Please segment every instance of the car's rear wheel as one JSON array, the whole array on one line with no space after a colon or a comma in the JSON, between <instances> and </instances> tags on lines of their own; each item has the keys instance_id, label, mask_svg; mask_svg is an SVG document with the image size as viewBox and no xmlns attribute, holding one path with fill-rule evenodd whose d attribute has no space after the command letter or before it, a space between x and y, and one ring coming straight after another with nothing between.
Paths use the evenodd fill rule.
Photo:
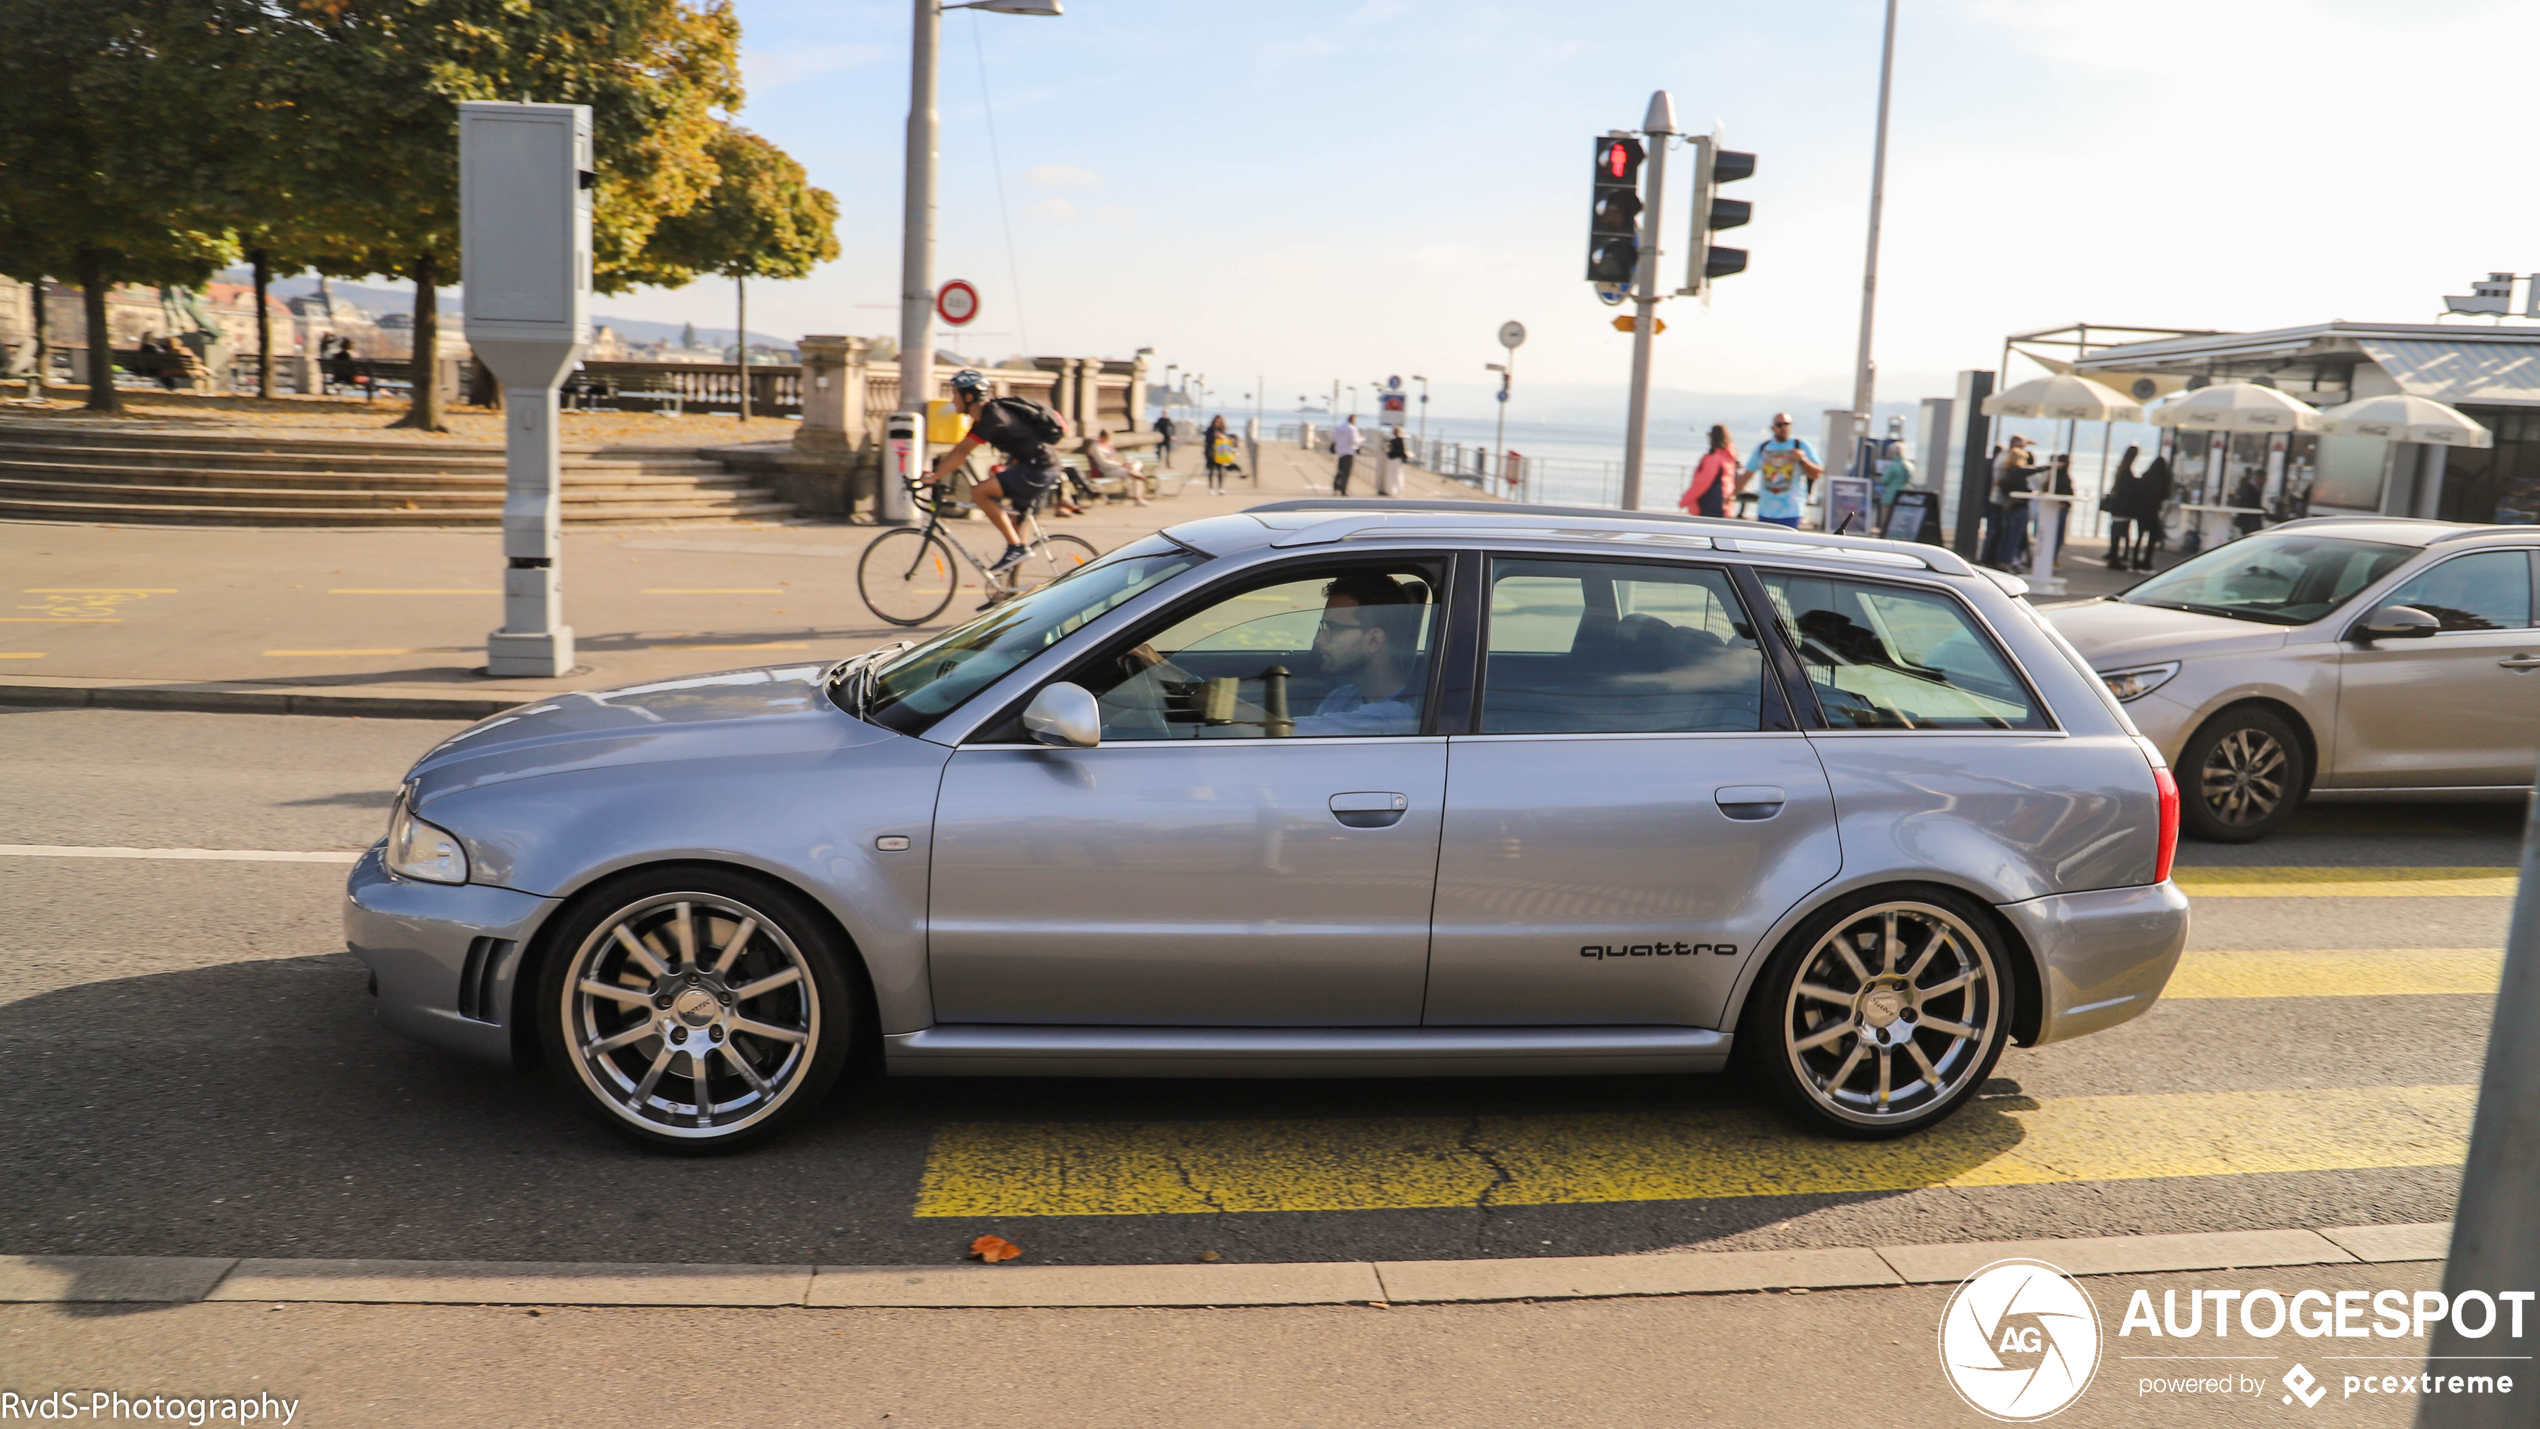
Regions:
<instances>
[{"instance_id":1,"label":"car's rear wheel","mask_svg":"<svg viewBox=\"0 0 2540 1429\"><path fill-rule=\"evenodd\" d=\"M2006 1046L2014 993L2006 958L1983 911L1970 900L1942 889L1852 895L1809 918L1785 940L1750 998L1739 1037L1739 1052L1787 1104L1826 1130L1851 1138L1878 1139L1919 1131L1947 1117L1976 1093Z\"/></svg>"},{"instance_id":2,"label":"car's rear wheel","mask_svg":"<svg viewBox=\"0 0 2540 1429\"><path fill-rule=\"evenodd\" d=\"M2299 805L2307 789L2308 771L2303 745L2288 722L2262 707L2247 706L2222 712L2196 731L2182 750L2182 827L2188 835L2208 842L2250 843L2274 831Z\"/></svg>"},{"instance_id":3,"label":"car's rear wheel","mask_svg":"<svg viewBox=\"0 0 2540 1429\"><path fill-rule=\"evenodd\" d=\"M594 890L565 918L540 979L538 1015L548 1063L602 1122L642 1143L682 1152L720 1151L758 1140L815 1109L835 1084L860 1024L859 991L835 932L799 893L732 869L690 868L643 871Z\"/></svg>"}]
</instances>

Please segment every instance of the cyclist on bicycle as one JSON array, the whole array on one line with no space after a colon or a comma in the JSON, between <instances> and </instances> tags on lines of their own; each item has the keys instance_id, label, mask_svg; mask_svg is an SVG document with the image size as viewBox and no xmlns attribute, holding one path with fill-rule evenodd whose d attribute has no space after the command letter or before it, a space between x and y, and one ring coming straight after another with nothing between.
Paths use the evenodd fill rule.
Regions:
<instances>
[{"instance_id":1,"label":"cyclist on bicycle","mask_svg":"<svg viewBox=\"0 0 2540 1429\"><path fill-rule=\"evenodd\" d=\"M1001 472L973 486L971 500L1007 542L1005 552L989 569L1000 573L1020 563L1028 554L1017 520L1028 515L1064 481L1063 469L1051 442L1065 430L1055 415L1039 403L1017 397L991 398L988 380L977 370L964 369L949 379L955 405L971 422L970 432L933 462L932 478L940 483L984 442L1008 458Z\"/></svg>"}]
</instances>

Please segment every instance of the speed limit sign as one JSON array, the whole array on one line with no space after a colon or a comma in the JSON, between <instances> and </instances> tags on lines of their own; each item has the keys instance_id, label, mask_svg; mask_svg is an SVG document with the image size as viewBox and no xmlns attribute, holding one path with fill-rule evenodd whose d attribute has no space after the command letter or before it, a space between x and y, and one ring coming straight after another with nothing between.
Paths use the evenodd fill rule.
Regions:
<instances>
[{"instance_id":1,"label":"speed limit sign","mask_svg":"<svg viewBox=\"0 0 2540 1429\"><path fill-rule=\"evenodd\" d=\"M953 279L943 284L938 292L935 305L938 316L949 325L957 327L967 324L977 316L979 305L979 296L974 286L965 280Z\"/></svg>"}]
</instances>

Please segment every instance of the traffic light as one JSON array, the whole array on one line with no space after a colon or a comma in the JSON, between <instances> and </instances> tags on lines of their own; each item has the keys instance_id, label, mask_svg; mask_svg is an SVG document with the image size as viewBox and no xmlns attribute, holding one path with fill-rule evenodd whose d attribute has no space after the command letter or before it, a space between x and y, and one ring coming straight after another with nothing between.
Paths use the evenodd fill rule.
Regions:
<instances>
[{"instance_id":1,"label":"traffic light","mask_svg":"<svg viewBox=\"0 0 2540 1429\"><path fill-rule=\"evenodd\" d=\"M1639 260L1638 221L1643 206L1638 192L1639 170L1646 154L1638 138L1611 133L1597 140L1587 277L1590 281L1626 284L1633 282Z\"/></svg>"},{"instance_id":2,"label":"traffic light","mask_svg":"<svg viewBox=\"0 0 2540 1429\"><path fill-rule=\"evenodd\" d=\"M1745 271L1748 251L1712 243L1714 231L1746 225L1752 216L1749 202L1717 195L1718 185L1749 178L1755 170L1754 154L1720 149L1715 138L1698 136L1693 139L1696 155L1692 243L1686 285L1680 292L1686 295L1708 292L1711 280Z\"/></svg>"}]
</instances>

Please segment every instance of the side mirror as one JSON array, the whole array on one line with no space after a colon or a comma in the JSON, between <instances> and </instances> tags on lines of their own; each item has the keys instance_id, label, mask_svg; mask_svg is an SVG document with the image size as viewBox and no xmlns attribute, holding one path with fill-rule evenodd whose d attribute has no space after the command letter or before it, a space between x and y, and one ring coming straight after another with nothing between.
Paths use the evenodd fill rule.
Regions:
<instances>
[{"instance_id":1,"label":"side mirror","mask_svg":"<svg viewBox=\"0 0 2540 1429\"><path fill-rule=\"evenodd\" d=\"M1085 749L1098 747L1101 742L1100 708L1094 696L1082 687L1069 683L1056 683L1039 690L1022 714L1022 723L1033 740L1053 747Z\"/></svg>"},{"instance_id":2,"label":"side mirror","mask_svg":"<svg viewBox=\"0 0 2540 1429\"><path fill-rule=\"evenodd\" d=\"M2427 638L2437 633L2441 627L2440 621L2434 616L2418 608L2402 605L2386 605L2374 611L2357 624L2352 633L2355 638L2366 640Z\"/></svg>"}]
</instances>

